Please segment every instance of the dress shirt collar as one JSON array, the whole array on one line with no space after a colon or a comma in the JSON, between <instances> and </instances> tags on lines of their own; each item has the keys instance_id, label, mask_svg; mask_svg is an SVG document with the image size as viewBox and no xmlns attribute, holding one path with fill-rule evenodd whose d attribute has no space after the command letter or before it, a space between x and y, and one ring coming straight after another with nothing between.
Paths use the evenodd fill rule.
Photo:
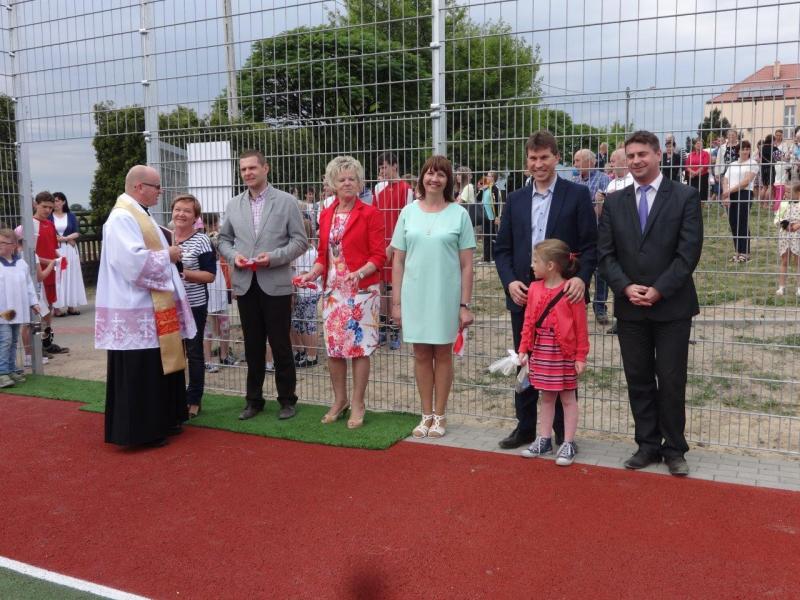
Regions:
<instances>
[{"instance_id":1,"label":"dress shirt collar","mask_svg":"<svg viewBox=\"0 0 800 600\"><path fill-rule=\"evenodd\" d=\"M642 185L649 185L650 189L647 193L657 193L663 180L663 174L659 172L658 176L654 180L648 184L641 184L634 179L634 193L638 195L639 189Z\"/></svg>"},{"instance_id":2,"label":"dress shirt collar","mask_svg":"<svg viewBox=\"0 0 800 600\"><path fill-rule=\"evenodd\" d=\"M269 187L269 184L267 184L262 191L255 196L252 195L252 191L248 188L248 197L251 202L257 202L265 199L267 191Z\"/></svg>"},{"instance_id":3,"label":"dress shirt collar","mask_svg":"<svg viewBox=\"0 0 800 600\"><path fill-rule=\"evenodd\" d=\"M537 195L541 197L545 197L554 193L554 189L558 178L558 174L554 174L553 178L548 185L548 191L544 193L538 191L537 189L535 180L532 181L533 193L534 197Z\"/></svg>"}]
</instances>

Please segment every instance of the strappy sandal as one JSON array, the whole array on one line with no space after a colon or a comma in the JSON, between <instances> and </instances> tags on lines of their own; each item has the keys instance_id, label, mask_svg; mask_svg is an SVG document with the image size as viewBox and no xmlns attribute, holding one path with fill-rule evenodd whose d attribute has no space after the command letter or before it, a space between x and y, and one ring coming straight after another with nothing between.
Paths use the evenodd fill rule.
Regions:
<instances>
[{"instance_id":1,"label":"strappy sandal","mask_svg":"<svg viewBox=\"0 0 800 600\"><path fill-rule=\"evenodd\" d=\"M434 414L423 414L420 423L412 431L412 436L415 438L423 438L427 436L431 425L425 424L430 421L431 421L435 418Z\"/></svg>"},{"instance_id":2,"label":"strappy sandal","mask_svg":"<svg viewBox=\"0 0 800 600\"><path fill-rule=\"evenodd\" d=\"M321 424L329 424L334 423L341 418L345 417L350 409L350 405L349 403L344 407L337 413L331 414L330 412L324 415L321 420Z\"/></svg>"},{"instance_id":3,"label":"strappy sandal","mask_svg":"<svg viewBox=\"0 0 800 600\"><path fill-rule=\"evenodd\" d=\"M441 415L433 414L433 423L430 427L428 431L428 437L436 438L440 438L444 436L446 432L446 428L441 422L446 420L446 415Z\"/></svg>"}]
</instances>

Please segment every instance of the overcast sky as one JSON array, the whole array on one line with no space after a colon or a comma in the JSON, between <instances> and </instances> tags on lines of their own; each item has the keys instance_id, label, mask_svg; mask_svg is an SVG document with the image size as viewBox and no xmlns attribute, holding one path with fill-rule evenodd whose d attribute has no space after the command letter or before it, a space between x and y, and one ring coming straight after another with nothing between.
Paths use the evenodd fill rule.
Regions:
<instances>
[{"instance_id":1,"label":"overcast sky","mask_svg":"<svg viewBox=\"0 0 800 600\"><path fill-rule=\"evenodd\" d=\"M704 102L720 90L778 59L785 63L800 63L800 0L516 0L501 2L468 0L471 18L476 22L504 20L526 43L540 47L542 62L540 74L545 103L573 114L574 120L601 126L624 120L624 89L631 87L630 117L636 126L686 135L702 120ZM139 4L123 0L33 0L17 5L17 69L22 72L13 91L25 99L28 130L34 142L31 146L31 166L34 189L64 190L71 202L86 204L95 166L91 137L94 129L90 111L95 102L111 100L119 106L144 103ZM153 3L153 26L149 35L155 53L157 102L162 113L184 103L204 115L226 84L221 12L222 0L173 0ZM325 22L325 12L336 5L332 2L299 2L295 0L233 0L237 68L247 59L253 41L302 25L315 26ZM10 59L2 52L0 91L11 94ZM0 11L2 51L10 48L8 10Z\"/></svg>"}]
</instances>

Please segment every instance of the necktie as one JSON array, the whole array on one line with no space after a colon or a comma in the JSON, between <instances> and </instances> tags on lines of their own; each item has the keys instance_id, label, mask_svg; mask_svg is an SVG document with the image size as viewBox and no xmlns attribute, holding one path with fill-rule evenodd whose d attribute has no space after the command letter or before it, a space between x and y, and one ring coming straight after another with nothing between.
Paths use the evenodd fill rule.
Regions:
<instances>
[{"instance_id":1,"label":"necktie","mask_svg":"<svg viewBox=\"0 0 800 600\"><path fill-rule=\"evenodd\" d=\"M648 208L647 191L652 188L648 185L642 185L639 189L640 197L638 206L639 222L640 220L641 231L644 232L648 215Z\"/></svg>"}]
</instances>

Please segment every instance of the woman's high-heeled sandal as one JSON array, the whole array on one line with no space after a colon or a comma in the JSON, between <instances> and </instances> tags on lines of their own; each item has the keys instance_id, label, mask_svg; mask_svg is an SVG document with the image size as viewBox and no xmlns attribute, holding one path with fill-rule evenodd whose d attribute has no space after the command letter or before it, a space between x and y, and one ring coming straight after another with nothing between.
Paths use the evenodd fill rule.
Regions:
<instances>
[{"instance_id":1,"label":"woman's high-heeled sandal","mask_svg":"<svg viewBox=\"0 0 800 600\"><path fill-rule=\"evenodd\" d=\"M323 416L321 420L321 424L329 424L333 423L337 421L341 418L345 416L350 409L350 405L348 404L337 413L333 414L328 413Z\"/></svg>"},{"instance_id":2,"label":"woman's high-heeled sandal","mask_svg":"<svg viewBox=\"0 0 800 600\"><path fill-rule=\"evenodd\" d=\"M423 414L420 423L412 431L412 436L416 438L423 438L427 436L431 425L425 424L429 421L434 419L435 415L431 414Z\"/></svg>"},{"instance_id":3,"label":"woman's high-heeled sandal","mask_svg":"<svg viewBox=\"0 0 800 600\"><path fill-rule=\"evenodd\" d=\"M428 431L428 437L436 438L440 438L444 436L446 432L446 427L441 423L446 420L446 416L444 414L442 415L432 414L433 422Z\"/></svg>"}]
</instances>

